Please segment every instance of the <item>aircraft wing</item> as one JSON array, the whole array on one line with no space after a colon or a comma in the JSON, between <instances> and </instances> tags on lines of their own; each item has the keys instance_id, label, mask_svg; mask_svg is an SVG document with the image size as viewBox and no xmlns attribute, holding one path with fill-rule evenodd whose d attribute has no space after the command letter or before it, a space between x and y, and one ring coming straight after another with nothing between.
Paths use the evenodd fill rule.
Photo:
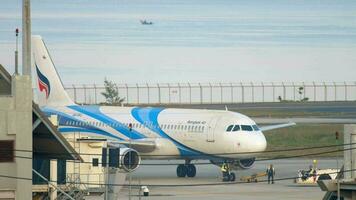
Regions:
<instances>
[{"instance_id":1,"label":"aircraft wing","mask_svg":"<svg viewBox=\"0 0 356 200\"><path fill-rule=\"evenodd\" d=\"M156 143L154 140L150 139L136 139L138 140L134 140L128 141L130 140L116 141L111 141L112 145L113 144L123 145L129 148L135 149L136 151L140 152L145 153L153 151L156 147Z\"/></svg>"},{"instance_id":2,"label":"aircraft wing","mask_svg":"<svg viewBox=\"0 0 356 200\"><path fill-rule=\"evenodd\" d=\"M267 131L276 129L283 128L296 125L296 123L292 122L288 122L290 123L279 124L273 125L263 126L259 127L261 131Z\"/></svg>"}]
</instances>

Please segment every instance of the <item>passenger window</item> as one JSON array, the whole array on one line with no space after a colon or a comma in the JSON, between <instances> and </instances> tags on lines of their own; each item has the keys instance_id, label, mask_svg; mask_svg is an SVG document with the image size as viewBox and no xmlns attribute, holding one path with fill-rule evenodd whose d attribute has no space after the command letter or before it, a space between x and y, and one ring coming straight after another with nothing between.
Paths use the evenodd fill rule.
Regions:
<instances>
[{"instance_id":1,"label":"passenger window","mask_svg":"<svg viewBox=\"0 0 356 200\"><path fill-rule=\"evenodd\" d=\"M232 129L234 125L229 125L226 130L228 132L230 132Z\"/></svg>"},{"instance_id":2,"label":"passenger window","mask_svg":"<svg viewBox=\"0 0 356 200\"><path fill-rule=\"evenodd\" d=\"M233 131L239 131L240 130L240 126L239 125L235 125L233 129Z\"/></svg>"},{"instance_id":3,"label":"passenger window","mask_svg":"<svg viewBox=\"0 0 356 200\"><path fill-rule=\"evenodd\" d=\"M253 128L251 126L247 125L241 125L241 129L245 131L253 131Z\"/></svg>"},{"instance_id":4,"label":"passenger window","mask_svg":"<svg viewBox=\"0 0 356 200\"><path fill-rule=\"evenodd\" d=\"M259 131L259 127L256 125L251 126L253 127L254 131Z\"/></svg>"}]
</instances>

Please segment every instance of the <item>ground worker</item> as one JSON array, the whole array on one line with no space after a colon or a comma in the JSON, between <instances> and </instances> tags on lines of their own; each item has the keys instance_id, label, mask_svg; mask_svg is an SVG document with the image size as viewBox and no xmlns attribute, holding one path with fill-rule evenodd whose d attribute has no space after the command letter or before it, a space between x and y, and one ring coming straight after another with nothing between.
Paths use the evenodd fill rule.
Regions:
<instances>
[{"instance_id":1,"label":"ground worker","mask_svg":"<svg viewBox=\"0 0 356 200\"><path fill-rule=\"evenodd\" d=\"M272 183L273 185L274 183L275 169L274 169L272 164L270 165L269 166L266 171L268 178L268 184Z\"/></svg>"},{"instance_id":2,"label":"ground worker","mask_svg":"<svg viewBox=\"0 0 356 200\"><path fill-rule=\"evenodd\" d=\"M228 163L224 162L221 167L222 174L223 176L223 180L227 180L225 179L229 177L229 171L230 171Z\"/></svg>"}]
</instances>

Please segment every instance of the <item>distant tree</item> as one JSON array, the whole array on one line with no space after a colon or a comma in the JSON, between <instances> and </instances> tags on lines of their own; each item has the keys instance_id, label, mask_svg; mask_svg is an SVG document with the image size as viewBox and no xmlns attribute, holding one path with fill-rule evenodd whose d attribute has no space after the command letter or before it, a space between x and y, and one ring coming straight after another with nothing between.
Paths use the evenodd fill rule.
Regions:
<instances>
[{"instance_id":1,"label":"distant tree","mask_svg":"<svg viewBox=\"0 0 356 200\"><path fill-rule=\"evenodd\" d=\"M310 98L306 97L302 99L301 102L305 102L309 100L309 99Z\"/></svg>"},{"instance_id":2,"label":"distant tree","mask_svg":"<svg viewBox=\"0 0 356 200\"><path fill-rule=\"evenodd\" d=\"M119 95L118 88L116 84L114 82L110 81L105 78L104 85L105 88L105 92L101 92L101 94L105 97L106 101L107 104L114 105L119 105L126 100L124 99L126 98L120 98Z\"/></svg>"},{"instance_id":3,"label":"distant tree","mask_svg":"<svg viewBox=\"0 0 356 200\"><path fill-rule=\"evenodd\" d=\"M298 90L298 92L300 96L300 102L302 99L302 95L304 92L304 87L299 87Z\"/></svg>"},{"instance_id":4,"label":"distant tree","mask_svg":"<svg viewBox=\"0 0 356 200\"><path fill-rule=\"evenodd\" d=\"M278 96L278 99L281 103L283 100L281 96Z\"/></svg>"}]
</instances>

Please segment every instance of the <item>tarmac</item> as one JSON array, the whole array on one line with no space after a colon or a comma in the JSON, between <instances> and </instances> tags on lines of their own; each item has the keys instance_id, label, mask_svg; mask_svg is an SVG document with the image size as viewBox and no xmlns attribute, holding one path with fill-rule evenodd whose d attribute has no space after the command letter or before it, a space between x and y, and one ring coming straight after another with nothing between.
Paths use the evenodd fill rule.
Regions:
<instances>
[{"instance_id":1,"label":"tarmac","mask_svg":"<svg viewBox=\"0 0 356 200\"><path fill-rule=\"evenodd\" d=\"M298 185L293 182L293 177L296 177L298 169L308 169L314 160L311 159L287 159L283 160L263 161L256 162L255 166L251 169L237 171L237 178L236 182L232 184L207 186L208 185L199 186L199 184L222 184L220 171L218 167L210 164L196 165L197 169L197 176L194 178L176 178L176 163L183 163L180 161L144 161L138 170L131 174L131 184L152 185L162 185L160 186L148 186L150 191L149 197L139 197L139 191L137 187L131 187L131 198L129 198L129 187L125 186L120 193L119 199L158 199L156 200L171 199L175 200L182 199L205 199L203 200L224 199L266 200L285 199L312 199L310 200L322 199L325 193L319 189L318 185ZM238 179L242 176L249 175L258 172L264 172L269 164L273 164L276 171L275 184L266 184L266 177L260 178L261 182L255 183L243 183ZM342 160L336 161L336 159L324 159L318 160L318 168L335 168L342 164ZM184 185L191 184L198 186L168 186L171 185ZM144 165L148 163L153 164L166 164L164 165ZM129 174L127 177L126 184L129 184ZM205 161L200 161L200 163L208 163ZM287 178L287 180L277 180Z\"/></svg>"}]
</instances>

